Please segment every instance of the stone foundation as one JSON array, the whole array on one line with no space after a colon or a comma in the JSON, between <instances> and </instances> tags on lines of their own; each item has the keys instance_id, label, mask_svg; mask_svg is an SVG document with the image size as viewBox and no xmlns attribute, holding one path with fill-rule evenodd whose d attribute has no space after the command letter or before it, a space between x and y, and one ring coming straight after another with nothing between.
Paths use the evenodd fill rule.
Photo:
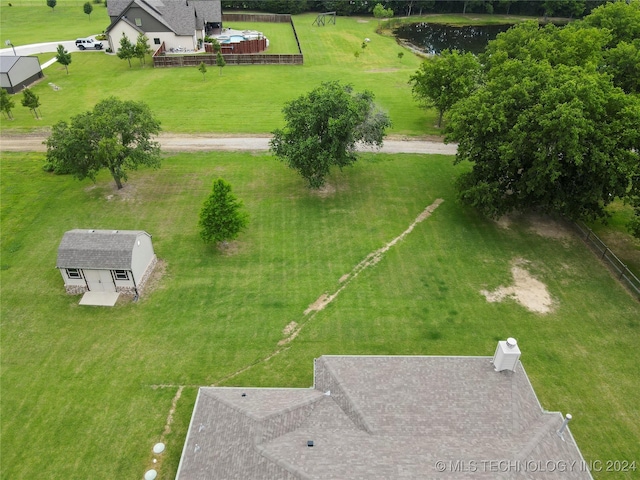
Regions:
<instances>
[{"instance_id":1,"label":"stone foundation","mask_svg":"<svg viewBox=\"0 0 640 480\"><path fill-rule=\"evenodd\" d=\"M147 282L151 276L157 264L157 257L158 256L154 255L151 261L137 287L138 289L138 295L142 295L145 286Z\"/></svg>"},{"instance_id":2,"label":"stone foundation","mask_svg":"<svg viewBox=\"0 0 640 480\"><path fill-rule=\"evenodd\" d=\"M78 295L86 293L89 289L84 285L65 285L65 289L67 294L72 295Z\"/></svg>"}]
</instances>

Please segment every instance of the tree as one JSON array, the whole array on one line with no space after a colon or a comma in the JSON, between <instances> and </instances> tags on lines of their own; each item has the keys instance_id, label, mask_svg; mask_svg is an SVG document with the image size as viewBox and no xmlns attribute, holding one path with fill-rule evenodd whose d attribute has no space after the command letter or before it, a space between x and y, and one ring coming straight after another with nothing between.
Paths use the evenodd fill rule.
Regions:
<instances>
[{"instance_id":1,"label":"tree","mask_svg":"<svg viewBox=\"0 0 640 480\"><path fill-rule=\"evenodd\" d=\"M141 64L145 64L145 55L152 53L152 49L148 46L148 37L143 33L139 33L138 38L137 36L136 44L134 48L135 56L140 60Z\"/></svg>"},{"instance_id":2,"label":"tree","mask_svg":"<svg viewBox=\"0 0 640 480\"><path fill-rule=\"evenodd\" d=\"M297 170L307 181L311 188L319 188L323 186L331 166L336 165L341 169L357 161L356 144L360 143L381 147L387 126L391 125L389 117L375 106L373 94L369 91L354 93L351 85L343 85L336 81L323 83L311 92L288 103L283 109L286 124L286 128L274 130L270 146L271 151L291 168Z\"/></svg>"},{"instance_id":3,"label":"tree","mask_svg":"<svg viewBox=\"0 0 640 480\"><path fill-rule=\"evenodd\" d=\"M201 62L198 68L198 70L202 73L203 77L203 81L205 81L206 80L205 75L207 71L207 67L205 63L203 62Z\"/></svg>"},{"instance_id":4,"label":"tree","mask_svg":"<svg viewBox=\"0 0 640 480\"><path fill-rule=\"evenodd\" d=\"M373 9L373 13L374 17L378 19L378 25L380 25L380 20L383 18L389 18L393 16L393 9L389 8L389 9L384 8L383 4L377 3Z\"/></svg>"},{"instance_id":5,"label":"tree","mask_svg":"<svg viewBox=\"0 0 640 480\"><path fill-rule=\"evenodd\" d=\"M84 13L88 15L90 20L90 16L93 10L93 7L90 2L86 2L83 6L83 9Z\"/></svg>"},{"instance_id":6,"label":"tree","mask_svg":"<svg viewBox=\"0 0 640 480\"><path fill-rule=\"evenodd\" d=\"M609 77L595 68L563 65L552 66L549 62L511 59L492 69L485 84L470 96L454 105L451 111L446 140L459 142L456 163L467 161L472 162L472 170L458 178L459 195L463 202L475 207L488 216L497 217L509 212L533 210L560 214L575 220L606 217L605 207L616 198L625 198L629 191L633 174L640 162L640 131L640 100L613 86Z\"/></svg>"},{"instance_id":7,"label":"tree","mask_svg":"<svg viewBox=\"0 0 640 480\"><path fill-rule=\"evenodd\" d=\"M236 239L241 230L245 228L248 222L248 214L242 210L242 202L238 201L231 191L231 185L222 179L217 179L213 184L213 191L205 201L202 207L199 220L200 234L201 238L207 243L211 242L216 243Z\"/></svg>"},{"instance_id":8,"label":"tree","mask_svg":"<svg viewBox=\"0 0 640 480\"><path fill-rule=\"evenodd\" d=\"M480 75L480 65L475 56L470 53L462 54L456 50L444 50L441 54L430 58L424 61L417 72L410 77L414 97L428 107L435 107L438 111L438 127L441 126L444 113L450 109L457 101L470 95L477 86Z\"/></svg>"},{"instance_id":9,"label":"tree","mask_svg":"<svg viewBox=\"0 0 640 480\"><path fill-rule=\"evenodd\" d=\"M226 62L222 54L218 51L216 55L216 64L219 68L219 75L222 75L222 70L223 68L226 64Z\"/></svg>"},{"instance_id":10,"label":"tree","mask_svg":"<svg viewBox=\"0 0 640 480\"><path fill-rule=\"evenodd\" d=\"M31 110L36 119L39 119L40 117L38 113L38 109L40 105L39 97L28 88L23 89L23 97L20 103Z\"/></svg>"},{"instance_id":11,"label":"tree","mask_svg":"<svg viewBox=\"0 0 640 480\"><path fill-rule=\"evenodd\" d=\"M66 50L62 44L59 44L57 47L56 61L65 67L67 75L68 73L68 67L72 61L71 54Z\"/></svg>"},{"instance_id":12,"label":"tree","mask_svg":"<svg viewBox=\"0 0 640 480\"><path fill-rule=\"evenodd\" d=\"M6 115L8 119L12 120L13 116L11 110L14 108L15 104L8 92L4 88L0 88L0 110Z\"/></svg>"},{"instance_id":13,"label":"tree","mask_svg":"<svg viewBox=\"0 0 640 480\"><path fill-rule=\"evenodd\" d=\"M57 0L46 0L46 2L47 6L51 8L53 13L55 7L57 4Z\"/></svg>"},{"instance_id":14,"label":"tree","mask_svg":"<svg viewBox=\"0 0 640 480\"><path fill-rule=\"evenodd\" d=\"M156 168L160 166L160 148L158 143L151 140L151 136L159 133L160 125L144 102L123 101L111 96L95 105L94 110L72 117L70 125L63 121L54 125L51 134L46 141L47 151L47 161L52 171L72 173L79 180L89 178L95 181L96 174L104 168L109 170L118 188L122 189L122 181L127 179L127 171L136 169L143 164Z\"/></svg>"},{"instance_id":15,"label":"tree","mask_svg":"<svg viewBox=\"0 0 640 480\"><path fill-rule=\"evenodd\" d=\"M120 47L117 52L118 58L128 60L130 69L131 67L131 59L136 56L136 47L129 39L123 31L120 41Z\"/></svg>"}]
</instances>

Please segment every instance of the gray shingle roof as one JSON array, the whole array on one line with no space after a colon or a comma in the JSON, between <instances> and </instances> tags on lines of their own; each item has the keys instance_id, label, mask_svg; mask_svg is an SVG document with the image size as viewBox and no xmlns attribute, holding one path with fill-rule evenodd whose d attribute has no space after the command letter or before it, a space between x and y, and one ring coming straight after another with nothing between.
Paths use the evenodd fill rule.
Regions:
<instances>
[{"instance_id":1,"label":"gray shingle roof","mask_svg":"<svg viewBox=\"0 0 640 480\"><path fill-rule=\"evenodd\" d=\"M314 389L263 389L204 387L200 389L177 478L183 480L252 478L257 479L287 478L304 479L501 478L559 479L558 472L524 472L526 465L533 467L546 462L577 462L575 468L562 474L562 479L590 479L590 473L579 468L583 458L569 431L565 432L564 439L557 435L563 419L560 413L542 411L521 363L514 372L495 372L488 357L454 357L324 356L316 360ZM501 470L489 461L512 462ZM445 461L446 472L436 470L436 461ZM451 472L455 462L466 467L465 471ZM306 446L309 439L315 443L313 447Z\"/></svg>"},{"instance_id":2,"label":"gray shingle roof","mask_svg":"<svg viewBox=\"0 0 640 480\"><path fill-rule=\"evenodd\" d=\"M141 235L150 235L144 231L130 230L101 230L75 229L65 233L59 246L56 267L61 268L123 269L130 269L133 249L137 238Z\"/></svg>"},{"instance_id":3,"label":"gray shingle roof","mask_svg":"<svg viewBox=\"0 0 640 480\"><path fill-rule=\"evenodd\" d=\"M203 21L210 22L221 22L221 2L217 0L199 0L195 1L177 0L113 0L108 3L109 17L120 17L129 7L133 3L143 9L150 15L173 31L176 35L193 35L197 28L203 28ZM116 19L109 29L120 20Z\"/></svg>"}]
</instances>

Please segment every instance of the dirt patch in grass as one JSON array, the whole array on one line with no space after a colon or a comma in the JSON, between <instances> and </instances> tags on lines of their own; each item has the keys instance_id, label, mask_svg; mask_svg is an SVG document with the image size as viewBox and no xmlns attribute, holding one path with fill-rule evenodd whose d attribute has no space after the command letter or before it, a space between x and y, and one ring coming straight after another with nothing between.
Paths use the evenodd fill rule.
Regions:
<instances>
[{"instance_id":1,"label":"dirt patch in grass","mask_svg":"<svg viewBox=\"0 0 640 480\"><path fill-rule=\"evenodd\" d=\"M529 229L533 232L541 236L558 240L569 241L573 236L573 232L567 224L561 221L542 215L528 215L526 219L529 224Z\"/></svg>"},{"instance_id":2,"label":"dirt patch in grass","mask_svg":"<svg viewBox=\"0 0 640 480\"><path fill-rule=\"evenodd\" d=\"M500 302L508 298L512 298L529 310L536 313L546 314L553 311L553 302L545 284L540 281L531 275L524 267L528 262L522 259L517 259L513 261L513 265L511 270L513 278L513 284L507 287L501 286L492 291L482 290L479 292L486 297L488 302Z\"/></svg>"},{"instance_id":3,"label":"dirt patch in grass","mask_svg":"<svg viewBox=\"0 0 640 480\"><path fill-rule=\"evenodd\" d=\"M296 321L292 321L283 329L282 333L286 337L278 342L278 346L282 346L290 342L295 339L298 334L300 330Z\"/></svg>"},{"instance_id":4,"label":"dirt patch in grass","mask_svg":"<svg viewBox=\"0 0 640 480\"><path fill-rule=\"evenodd\" d=\"M317 196L321 198L326 198L336 194L336 187L327 183L321 187L317 189L311 189L311 194Z\"/></svg>"},{"instance_id":5,"label":"dirt patch in grass","mask_svg":"<svg viewBox=\"0 0 640 480\"><path fill-rule=\"evenodd\" d=\"M217 246L218 251L222 253L225 256L232 256L238 253L241 249L241 243L238 241L231 241L229 242L220 242Z\"/></svg>"}]
</instances>

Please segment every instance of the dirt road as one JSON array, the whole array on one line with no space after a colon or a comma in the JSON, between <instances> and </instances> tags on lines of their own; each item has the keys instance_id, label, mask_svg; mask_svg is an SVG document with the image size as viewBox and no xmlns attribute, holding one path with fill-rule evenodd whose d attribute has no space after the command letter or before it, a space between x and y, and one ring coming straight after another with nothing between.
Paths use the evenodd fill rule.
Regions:
<instances>
[{"instance_id":1,"label":"dirt road","mask_svg":"<svg viewBox=\"0 0 640 480\"><path fill-rule=\"evenodd\" d=\"M226 151L265 151L269 149L269 136L230 136L198 134L194 135L165 133L157 137L164 152ZM436 140L411 140L392 137L385 140L380 152L387 153L415 153L455 155L457 147L455 144L446 144ZM24 151L43 152L47 150L43 143L47 137L45 134L26 134L22 135L0 135L0 151L10 151L15 152ZM377 151L375 149L362 146L359 151Z\"/></svg>"}]
</instances>

